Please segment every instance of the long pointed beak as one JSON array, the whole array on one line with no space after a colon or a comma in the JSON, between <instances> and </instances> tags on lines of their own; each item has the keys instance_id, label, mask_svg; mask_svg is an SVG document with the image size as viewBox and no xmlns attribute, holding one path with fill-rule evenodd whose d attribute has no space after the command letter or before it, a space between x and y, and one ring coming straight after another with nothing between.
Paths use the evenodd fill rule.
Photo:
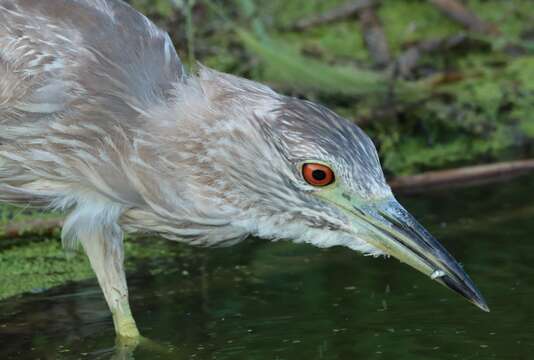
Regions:
<instances>
[{"instance_id":1,"label":"long pointed beak","mask_svg":"<svg viewBox=\"0 0 534 360\"><path fill-rule=\"evenodd\" d=\"M462 267L436 239L409 213L394 199L375 204L372 208L363 211L367 220L382 236L377 237L377 245L384 247L386 252L429 276L433 279L464 297L482 310L488 312L489 308L480 292Z\"/></svg>"},{"instance_id":2,"label":"long pointed beak","mask_svg":"<svg viewBox=\"0 0 534 360\"><path fill-rule=\"evenodd\" d=\"M461 295L484 311L489 311L484 298L461 266L435 238L414 219L393 197L370 204L354 201L345 195L341 197L336 196L336 205L340 205L343 210L350 213L352 225L356 233L365 234L363 240L387 254L392 256L420 271L448 288Z\"/></svg>"}]
</instances>

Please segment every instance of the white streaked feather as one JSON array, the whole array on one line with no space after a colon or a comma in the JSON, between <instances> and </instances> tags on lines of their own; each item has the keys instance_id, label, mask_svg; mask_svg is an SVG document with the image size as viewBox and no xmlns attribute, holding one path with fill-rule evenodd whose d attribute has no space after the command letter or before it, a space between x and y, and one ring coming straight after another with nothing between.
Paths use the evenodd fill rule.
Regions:
<instances>
[{"instance_id":1,"label":"white streaked feather","mask_svg":"<svg viewBox=\"0 0 534 360\"><path fill-rule=\"evenodd\" d=\"M129 231L155 231L167 237L202 245L230 244L250 234L272 239L289 238L323 247L342 245L375 255L378 251L347 231L330 231L328 227L343 229L344 223L327 207L318 205L298 181L294 166L276 146L282 141L265 130L278 119L275 113L286 100L267 86L202 67L197 76L186 76L168 36L143 16L137 16L130 7L116 0L97 0L79 1L47 0L47 7L30 6L34 0L0 0L0 76L0 157L4 159L0 169L0 199L20 203L32 198L47 206L70 212L64 227L63 239L67 247L73 247L80 236L119 224ZM78 11L88 11L87 4L98 10L89 20L73 10L61 17L45 10L52 7L59 14L64 6L72 7L78 3ZM103 24L110 32L104 47L94 32L94 24ZM126 21L137 21L131 32L123 31L129 24L115 25L123 10ZM15 3L15 14L1 5L8 1ZM314 155L325 156L328 152L317 145ZM298 134L288 134L288 141L300 141ZM369 144L354 147L364 154ZM341 123L332 127L342 129ZM143 33L136 32L142 25Z\"/></svg>"}]
</instances>

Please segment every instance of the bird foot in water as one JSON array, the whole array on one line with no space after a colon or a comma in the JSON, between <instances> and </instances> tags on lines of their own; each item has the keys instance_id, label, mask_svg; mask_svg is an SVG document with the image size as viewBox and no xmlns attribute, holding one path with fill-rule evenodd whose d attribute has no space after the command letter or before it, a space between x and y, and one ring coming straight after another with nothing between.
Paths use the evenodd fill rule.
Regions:
<instances>
[{"instance_id":1,"label":"bird foot in water","mask_svg":"<svg viewBox=\"0 0 534 360\"><path fill-rule=\"evenodd\" d=\"M169 347L142 336L138 335L140 336L134 337L117 336L116 338L114 354L111 358L113 360L120 360L133 359L134 352L137 350L143 350L154 354L158 354L163 355L172 353L172 348Z\"/></svg>"}]
</instances>

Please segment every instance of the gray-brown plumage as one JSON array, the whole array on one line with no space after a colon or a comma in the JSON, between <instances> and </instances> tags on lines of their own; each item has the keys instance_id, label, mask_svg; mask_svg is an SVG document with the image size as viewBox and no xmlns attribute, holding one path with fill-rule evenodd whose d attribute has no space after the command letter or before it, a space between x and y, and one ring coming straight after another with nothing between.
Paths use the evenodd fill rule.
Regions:
<instances>
[{"instance_id":1,"label":"gray-brown plumage","mask_svg":"<svg viewBox=\"0 0 534 360\"><path fill-rule=\"evenodd\" d=\"M389 253L467 297L483 309L488 309L479 293L455 260L396 202L384 179L373 143L360 129L320 105L280 95L263 85L202 67L196 75L187 75L168 36L128 5L117 0L0 0L0 201L65 211L67 215L62 234L64 245L71 248L80 242L88 255L113 315L118 334L129 338L139 335L130 311L123 265L123 232L155 232L165 237L196 245L230 245L251 234L270 239L290 239L323 247L341 245L373 255ZM332 170L336 180L324 186L313 185L303 172L306 164L319 164Z\"/></svg>"}]
</instances>

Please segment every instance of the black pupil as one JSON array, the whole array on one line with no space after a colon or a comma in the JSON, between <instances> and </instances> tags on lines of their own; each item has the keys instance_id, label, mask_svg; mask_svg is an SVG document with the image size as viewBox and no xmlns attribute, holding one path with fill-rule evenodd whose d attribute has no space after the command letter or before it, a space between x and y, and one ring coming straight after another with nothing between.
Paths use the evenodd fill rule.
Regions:
<instances>
[{"instance_id":1,"label":"black pupil","mask_svg":"<svg viewBox=\"0 0 534 360\"><path fill-rule=\"evenodd\" d=\"M313 170L312 175L315 180L320 181L324 180L325 179L327 175L326 175L325 171L321 170Z\"/></svg>"}]
</instances>

